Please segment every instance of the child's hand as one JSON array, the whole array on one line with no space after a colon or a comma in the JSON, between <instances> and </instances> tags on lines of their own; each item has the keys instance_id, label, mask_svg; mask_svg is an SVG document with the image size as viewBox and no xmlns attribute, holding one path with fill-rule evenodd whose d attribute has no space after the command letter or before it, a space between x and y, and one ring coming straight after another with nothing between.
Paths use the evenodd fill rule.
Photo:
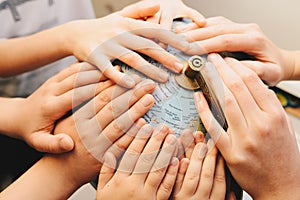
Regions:
<instances>
[{"instance_id":1,"label":"child's hand","mask_svg":"<svg viewBox=\"0 0 300 200\"><path fill-rule=\"evenodd\" d=\"M207 144L200 142L196 144L190 159L186 158L183 158L180 163L180 167L178 173L174 190L174 194L173 199L203 199L224 200L226 192L225 172L223 159L219 156L218 158L218 152L214 145L213 141L211 139Z\"/></svg>"},{"instance_id":2,"label":"child's hand","mask_svg":"<svg viewBox=\"0 0 300 200\"><path fill-rule=\"evenodd\" d=\"M93 91L100 80L104 78L98 70L92 66L86 63L76 63L62 71L48 80L30 96L24 100L19 112L19 121L15 121L15 130L18 135L15 136L25 140L29 145L42 152L59 153L72 150L74 146L72 139L67 135L63 133L55 135L51 135L56 121L65 115L68 111L93 97L97 91Z\"/></svg>"},{"instance_id":3,"label":"child's hand","mask_svg":"<svg viewBox=\"0 0 300 200\"><path fill-rule=\"evenodd\" d=\"M179 160L173 155L176 153L177 143L175 136L169 134L169 128L165 126L159 127L153 131L150 125L144 125L140 130L124 154L116 170L115 169L117 165L116 157L109 153L105 154L105 161L100 172L99 181L97 192L97 199L123 199L127 197L131 199L168 199L172 191L173 186L175 182L177 172L179 165Z\"/></svg>"},{"instance_id":4,"label":"child's hand","mask_svg":"<svg viewBox=\"0 0 300 200\"><path fill-rule=\"evenodd\" d=\"M191 156L195 146L197 143L202 142L202 144L205 140L205 135L200 131L196 131L194 134L191 130L187 129L182 131L178 140L178 156L180 159L185 158L191 159Z\"/></svg>"},{"instance_id":5,"label":"child's hand","mask_svg":"<svg viewBox=\"0 0 300 200\"><path fill-rule=\"evenodd\" d=\"M172 26L173 20L177 18L188 18L192 20L194 23L192 24L197 26L195 27L201 27L205 26L206 22L205 18L197 11L185 5L182 1L183 0L149 0L147 1L160 3L160 10L153 16L148 18L147 21L156 23L161 24L163 29L171 30Z\"/></svg>"},{"instance_id":6,"label":"child's hand","mask_svg":"<svg viewBox=\"0 0 300 200\"><path fill-rule=\"evenodd\" d=\"M111 64L111 60L118 59L153 79L160 82L166 82L169 77L168 73L163 70L158 68L144 59L138 53L146 55L156 60L171 70L178 73L182 70L183 66L181 62L173 55L169 53L162 48L153 40L168 44L180 50L185 50L189 48L189 43L181 36L167 30L163 29L160 25L136 19L146 17L153 14L159 10L159 4L151 5L140 2L127 7L120 11L102 18L90 20L82 20L70 22L64 26L68 43L66 44L67 51L77 57L79 60L86 61L98 67L105 76L120 85L129 88L134 87L134 81L127 75L116 70Z\"/></svg>"},{"instance_id":7,"label":"child's hand","mask_svg":"<svg viewBox=\"0 0 300 200\"><path fill-rule=\"evenodd\" d=\"M72 115L57 122L54 130L54 134L64 132L70 135L76 145L72 151L61 154L47 154L40 160L14 183L8 187L5 191L0 194L0 198L9 199L50 199L67 199L72 194L81 186L97 177L100 170L105 152L116 153L115 156L118 157L118 153L122 151L127 148L140 128L145 124L144 120L140 119L151 107L154 103L154 99L149 93L153 92L155 85L153 81L146 80L141 82L133 89L128 91L127 89L116 85L110 80L106 80L95 86L93 90L88 90L85 92L95 95L95 89L97 94L94 98L76 110Z\"/></svg>"}]
</instances>

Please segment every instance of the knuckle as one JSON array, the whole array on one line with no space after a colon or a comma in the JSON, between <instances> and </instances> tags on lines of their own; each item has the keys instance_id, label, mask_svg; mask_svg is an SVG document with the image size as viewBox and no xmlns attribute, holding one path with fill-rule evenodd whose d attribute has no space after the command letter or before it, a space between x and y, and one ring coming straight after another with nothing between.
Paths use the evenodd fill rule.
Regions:
<instances>
[{"instance_id":1,"label":"knuckle","mask_svg":"<svg viewBox=\"0 0 300 200\"><path fill-rule=\"evenodd\" d=\"M126 128L124 124L122 123L117 123L115 120L115 123L114 121L112 125L113 125L114 132L116 133L125 132L126 130Z\"/></svg>"},{"instance_id":2,"label":"knuckle","mask_svg":"<svg viewBox=\"0 0 300 200\"><path fill-rule=\"evenodd\" d=\"M108 93L104 92L101 92L97 97L97 101L99 101L103 103L107 103L106 104L110 102L111 100L110 94L109 96ZM111 109L112 111L112 108Z\"/></svg>"},{"instance_id":3,"label":"knuckle","mask_svg":"<svg viewBox=\"0 0 300 200\"><path fill-rule=\"evenodd\" d=\"M247 74L243 75L242 79L243 79L244 82L251 84L255 84L256 85L259 81L260 83L260 80L256 73L252 71L249 71Z\"/></svg>"},{"instance_id":4,"label":"knuckle","mask_svg":"<svg viewBox=\"0 0 300 200\"><path fill-rule=\"evenodd\" d=\"M225 184L226 183L226 179L224 175L217 175L219 174L215 175L214 180L215 182Z\"/></svg>"},{"instance_id":5,"label":"knuckle","mask_svg":"<svg viewBox=\"0 0 300 200\"><path fill-rule=\"evenodd\" d=\"M227 85L227 86L231 91L240 92L244 90L244 86L241 80L233 80L235 81L230 81Z\"/></svg>"},{"instance_id":6,"label":"knuckle","mask_svg":"<svg viewBox=\"0 0 300 200\"><path fill-rule=\"evenodd\" d=\"M154 152L150 152L152 153L142 153L141 158L140 156L141 162L142 162L146 164L151 164L154 160L156 156L156 153Z\"/></svg>"},{"instance_id":7,"label":"knuckle","mask_svg":"<svg viewBox=\"0 0 300 200\"><path fill-rule=\"evenodd\" d=\"M208 179L209 180L213 179L214 171L209 169L207 169L203 172L202 176L204 179Z\"/></svg>"},{"instance_id":8,"label":"knuckle","mask_svg":"<svg viewBox=\"0 0 300 200\"><path fill-rule=\"evenodd\" d=\"M227 38L227 35L222 35L217 37L221 38L220 39L220 44L221 42L223 47L224 45L224 49L228 49L230 46L232 41L231 40L228 36Z\"/></svg>"},{"instance_id":9,"label":"knuckle","mask_svg":"<svg viewBox=\"0 0 300 200\"><path fill-rule=\"evenodd\" d=\"M171 192L173 188L173 184L169 182L164 182L161 186L160 191L161 189L161 191L160 195L158 199L168 199L168 197Z\"/></svg>"}]
</instances>

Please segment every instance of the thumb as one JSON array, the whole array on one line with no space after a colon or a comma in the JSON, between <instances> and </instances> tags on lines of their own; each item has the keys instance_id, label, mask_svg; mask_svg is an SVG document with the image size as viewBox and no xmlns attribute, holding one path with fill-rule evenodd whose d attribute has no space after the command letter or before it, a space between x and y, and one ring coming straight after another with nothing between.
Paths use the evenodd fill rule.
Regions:
<instances>
[{"instance_id":1,"label":"thumb","mask_svg":"<svg viewBox=\"0 0 300 200\"><path fill-rule=\"evenodd\" d=\"M138 19L142 19L148 17L154 16L160 9L160 7L159 3L150 1L140 1L137 3L133 4L126 7L118 13L121 15L121 16L131 18Z\"/></svg>"},{"instance_id":2,"label":"thumb","mask_svg":"<svg viewBox=\"0 0 300 200\"><path fill-rule=\"evenodd\" d=\"M74 143L71 137L66 134L60 133L62 134L53 135L49 133L51 132L39 132L31 135L28 143L34 148L39 151L41 152L54 153L61 153L71 151L74 147Z\"/></svg>"}]
</instances>

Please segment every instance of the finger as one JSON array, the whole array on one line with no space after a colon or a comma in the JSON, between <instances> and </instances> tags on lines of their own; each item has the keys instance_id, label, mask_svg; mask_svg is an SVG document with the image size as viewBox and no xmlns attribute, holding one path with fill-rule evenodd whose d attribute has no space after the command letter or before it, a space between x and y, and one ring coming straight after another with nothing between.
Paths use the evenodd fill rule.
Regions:
<instances>
[{"instance_id":1,"label":"finger","mask_svg":"<svg viewBox=\"0 0 300 200\"><path fill-rule=\"evenodd\" d=\"M198 27L202 27L205 26L207 22L206 21L205 17L200 13L197 10L187 7L186 14L186 15L182 17L188 18L192 20L193 20L194 23L198 25Z\"/></svg>"},{"instance_id":2,"label":"finger","mask_svg":"<svg viewBox=\"0 0 300 200\"><path fill-rule=\"evenodd\" d=\"M169 79L169 75L166 71L155 66L147 61L143 58L137 53L132 51L130 51L126 54L125 54L118 58L121 61L134 68L144 74L150 78L155 80L159 82L165 82ZM162 52L163 54L163 51L159 51Z\"/></svg>"},{"instance_id":3,"label":"finger","mask_svg":"<svg viewBox=\"0 0 300 200\"><path fill-rule=\"evenodd\" d=\"M159 3L151 1L140 1L140 2L130 5L121 10L118 14L119 14L125 17L136 19L143 19L147 17L150 17L154 15L159 11L160 7Z\"/></svg>"},{"instance_id":4,"label":"finger","mask_svg":"<svg viewBox=\"0 0 300 200\"><path fill-rule=\"evenodd\" d=\"M215 168L216 164L217 154L218 152L216 148L215 147L214 142L210 139L207 144L208 152L204 160L202 168L201 173L200 183L199 184L196 192L196 196L200 198L198 199L209 199L210 194L212 190L213 185Z\"/></svg>"},{"instance_id":5,"label":"finger","mask_svg":"<svg viewBox=\"0 0 300 200\"><path fill-rule=\"evenodd\" d=\"M184 158L185 158L185 150L183 146L180 138L177 139L178 152L177 156L180 160Z\"/></svg>"},{"instance_id":6,"label":"finger","mask_svg":"<svg viewBox=\"0 0 300 200\"><path fill-rule=\"evenodd\" d=\"M110 122L126 111L136 102L146 94L152 93L153 92L155 88L155 84L152 80L148 80L146 79L138 84L136 87L131 90L130 90L114 99L105 106L99 111L95 117L99 119L98 122L99 126L103 128L107 126ZM107 116L105 118L101 117L103 116Z\"/></svg>"},{"instance_id":7,"label":"finger","mask_svg":"<svg viewBox=\"0 0 300 200\"><path fill-rule=\"evenodd\" d=\"M102 91L108 88L113 85L113 81L104 81L106 82L95 83L97 84L92 84L80 87L69 91L62 95L58 97L57 98L57 104L52 107L55 112L56 109L58 113L63 110L68 111L76 107L86 101L92 98ZM62 113L65 114L66 112Z\"/></svg>"},{"instance_id":8,"label":"finger","mask_svg":"<svg viewBox=\"0 0 300 200\"><path fill-rule=\"evenodd\" d=\"M223 104L223 110L226 115L227 120L231 120L227 123L234 123L235 126L241 126L240 123L244 127L246 127L246 122L242 119L245 119L249 123L251 119L258 117L256 113L260 113L260 110L244 82L228 65L237 65L242 67L239 62L232 59L226 59L228 60L227 64L224 60L220 55L216 54L210 54L207 59L212 62L216 68L227 88L228 88L233 96L233 98L228 95L228 97L225 96L224 101L221 105ZM231 110L241 110L243 115L234 114L234 119L233 119ZM239 119L239 124L234 122L237 119ZM238 105L231 105L236 103ZM257 75L255 75L258 79Z\"/></svg>"},{"instance_id":9,"label":"finger","mask_svg":"<svg viewBox=\"0 0 300 200\"><path fill-rule=\"evenodd\" d=\"M94 65L98 67L98 69L102 72L104 76L112 80L119 85L124 86L122 87L130 88L134 87L135 83L133 79L129 76L119 71L115 68L113 66L110 61L110 60L107 56L103 54L102 50L102 46L100 45L90 54L86 60Z\"/></svg>"},{"instance_id":10,"label":"finger","mask_svg":"<svg viewBox=\"0 0 300 200\"><path fill-rule=\"evenodd\" d=\"M203 163L204 158L207 152L207 148L206 144L202 143L198 143L195 147L191 158L190 163L185 176L182 186L182 191L187 194L192 195L197 191L198 184L200 181L200 175Z\"/></svg>"},{"instance_id":11,"label":"finger","mask_svg":"<svg viewBox=\"0 0 300 200\"><path fill-rule=\"evenodd\" d=\"M185 51L190 48L190 45L187 39L184 35L179 34L175 34L174 32L167 30L160 28L162 27L159 27L155 28L145 28L139 29L132 31L135 34L151 39L155 39L163 43L171 46L179 50L184 51ZM169 56L170 58L172 57L170 56ZM175 58L171 59L174 60L174 59Z\"/></svg>"},{"instance_id":12,"label":"finger","mask_svg":"<svg viewBox=\"0 0 300 200\"><path fill-rule=\"evenodd\" d=\"M148 124L146 124L141 128L137 134L137 135L127 149L123 156L118 169L118 174L123 174L126 176L130 176L133 171L136 165L136 163L145 146L153 131L152 127Z\"/></svg>"},{"instance_id":13,"label":"finger","mask_svg":"<svg viewBox=\"0 0 300 200\"><path fill-rule=\"evenodd\" d=\"M188 41L198 41L207 40L207 39L222 35L231 34L241 34L245 32L245 26L238 24L233 23L229 24L219 24L212 26L208 26L189 31L183 34L190 40Z\"/></svg>"},{"instance_id":14,"label":"finger","mask_svg":"<svg viewBox=\"0 0 300 200\"><path fill-rule=\"evenodd\" d=\"M162 35L166 34L170 35L171 32L161 31L161 29L143 29L141 30L136 30L132 32L133 34L124 34L122 35L120 43L127 48L131 49L148 56L152 58L171 70L178 73L182 70L183 66L179 59L170 53L165 50L160 46L151 40L135 35L135 34L142 35L151 39L157 39L162 42L166 42L166 44L175 43L175 42L170 39L166 38L167 37ZM159 32L155 36L157 37L151 37L154 31ZM137 55L133 54L130 55L137 57ZM177 43L181 43L179 42L177 41ZM183 39L182 37L181 40Z\"/></svg>"},{"instance_id":15,"label":"finger","mask_svg":"<svg viewBox=\"0 0 300 200\"><path fill-rule=\"evenodd\" d=\"M242 64L246 66L253 71L263 80L270 86L275 86L280 80L280 75L276 76L276 75L274 77L274 74L280 74L282 72L277 71L278 67L276 64L266 62L265 64L263 61L240 61ZM268 72L272 71L272 73L270 73Z\"/></svg>"},{"instance_id":16,"label":"finger","mask_svg":"<svg viewBox=\"0 0 300 200\"><path fill-rule=\"evenodd\" d=\"M92 144L90 149L90 153L96 157L94 158L101 160L103 156L103 152L104 152L118 139L129 129L136 120L140 118L152 107L154 103L154 99L152 95L148 94L146 94L139 100L126 112L121 115L107 126L98 137L96 141L96 143L94 140L88 141L84 141L88 144ZM98 123L103 117L103 115L98 115L97 118ZM96 144L101 144L101 151L99 150L99 146ZM92 139L91 137L85 140Z\"/></svg>"},{"instance_id":17,"label":"finger","mask_svg":"<svg viewBox=\"0 0 300 200\"><path fill-rule=\"evenodd\" d=\"M180 164L178 172L175 183L174 192L174 196L179 193L182 187L182 186L186 172L189 165L189 159L185 158L183 158L180 162Z\"/></svg>"},{"instance_id":18,"label":"finger","mask_svg":"<svg viewBox=\"0 0 300 200\"><path fill-rule=\"evenodd\" d=\"M148 172L150 172L145 183L149 186L155 190L153 191L157 191L157 189L161 184L166 173L168 167L176 149L176 145L177 141L175 135L173 135L169 134L166 138L163 144L162 148L157 157L152 167ZM168 193L171 193L170 187L166 187L168 188Z\"/></svg>"},{"instance_id":19,"label":"finger","mask_svg":"<svg viewBox=\"0 0 300 200\"><path fill-rule=\"evenodd\" d=\"M238 102L235 97L224 82L223 75L217 70L225 64L221 63L217 63L214 59L213 63L207 62L206 64L202 69L201 73L205 81L211 96L211 109L215 117L217 117L223 112L227 121L228 125L236 130L240 130L240 128L244 129L246 127L247 123L242 111L239 106ZM225 120L226 119L216 118L222 126L224 126ZM211 59L211 55L207 58ZM220 108L217 106L220 105Z\"/></svg>"},{"instance_id":20,"label":"finger","mask_svg":"<svg viewBox=\"0 0 300 200\"><path fill-rule=\"evenodd\" d=\"M192 22L192 23L183 24L176 26L174 30L175 30L175 33L182 33L197 29L199 28L197 24Z\"/></svg>"},{"instance_id":21,"label":"finger","mask_svg":"<svg viewBox=\"0 0 300 200\"><path fill-rule=\"evenodd\" d=\"M200 118L204 125L211 138L212 138L220 151L224 157L225 158L230 155L229 154L229 150L231 149L231 144L229 136L226 133L214 117L202 93L195 93L195 102L196 108L199 114Z\"/></svg>"},{"instance_id":22,"label":"finger","mask_svg":"<svg viewBox=\"0 0 300 200\"><path fill-rule=\"evenodd\" d=\"M217 161L217 163L214 177L213 186L210 196L210 199L219 200L224 200L224 199L226 192L226 182L225 173L224 160L219 154Z\"/></svg>"},{"instance_id":23,"label":"finger","mask_svg":"<svg viewBox=\"0 0 300 200\"><path fill-rule=\"evenodd\" d=\"M203 142L201 143L205 142L205 137L204 133L200 131L196 131L194 134L195 145L196 144L198 144L196 143Z\"/></svg>"},{"instance_id":24,"label":"finger","mask_svg":"<svg viewBox=\"0 0 300 200\"><path fill-rule=\"evenodd\" d=\"M111 146L107 151L107 152L111 152L115 157L119 158L126 150L138 132L146 123L146 122L144 119L140 118L137 122L133 124L131 128L127 131L125 135L124 135Z\"/></svg>"},{"instance_id":25,"label":"finger","mask_svg":"<svg viewBox=\"0 0 300 200\"><path fill-rule=\"evenodd\" d=\"M117 85L113 85L109 87L101 87L97 88L97 91L98 95L96 96L89 102L81 108L80 108L79 112L76 112L75 117L79 119L90 119L94 117L99 112L108 104L114 99L123 94L127 91L127 89L123 87ZM133 80L135 80L136 83L140 82L140 78L136 76L132 76ZM110 85L112 84L108 82L105 86L109 84ZM77 96L76 92L73 96ZM108 80L108 81L112 82L109 80Z\"/></svg>"},{"instance_id":26,"label":"finger","mask_svg":"<svg viewBox=\"0 0 300 200\"><path fill-rule=\"evenodd\" d=\"M31 146L37 150L41 152L56 153L61 153L71 151L74 147L74 143L71 137L66 134L61 133L61 134L52 135L50 132L38 132L30 135L30 138L26 139Z\"/></svg>"},{"instance_id":27,"label":"finger","mask_svg":"<svg viewBox=\"0 0 300 200\"><path fill-rule=\"evenodd\" d=\"M172 30L174 15L173 17L173 13L167 12L163 11L165 12L162 12L159 23L163 29L170 30Z\"/></svg>"},{"instance_id":28,"label":"finger","mask_svg":"<svg viewBox=\"0 0 300 200\"><path fill-rule=\"evenodd\" d=\"M75 88L76 88L87 85L100 82L100 80L103 76L101 72L100 71L96 69L97 70L92 70L80 72L72 75L61 81L58 85L58 89L56 93L57 96L61 95Z\"/></svg>"},{"instance_id":29,"label":"finger","mask_svg":"<svg viewBox=\"0 0 300 200\"><path fill-rule=\"evenodd\" d=\"M177 173L179 166L179 162L178 158L174 157L173 158L169 167L168 168L164 178L159 187L157 193L157 199L169 199L170 196L176 179Z\"/></svg>"},{"instance_id":30,"label":"finger","mask_svg":"<svg viewBox=\"0 0 300 200\"><path fill-rule=\"evenodd\" d=\"M165 125L161 125L154 129L152 136L146 146L143 152L139 158L134 170L134 173L136 177L141 180L141 179L146 180L146 178L148 174L151 170L153 164L159 152L161 146L165 138L169 132L169 128Z\"/></svg>"},{"instance_id":31,"label":"finger","mask_svg":"<svg viewBox=\"0 0 300 200\"><path fill-rule=\"evenodd\" d=\"M154 15L150 17L148 17L146 21L151 23L158 24L159 24L160 16L161 14L161 10L159 11Z\"/></svg>"},{"instance_id":32,"label":"finger","mask_svg":"<svg viewBox=\"0 0 300 200\"><path fill-rule=\"evenodd\" d=\"M107 152L104 157L104 162L101 168L98 180L98 185L97 190L99 190L103 189L106 184L111 180L114 174L116 167L117 162L116 158L112 153L108 152Z\"/></svg>"},{"instance_id":33,"label":"finger","mask_svg":"<svg viewBox=\"0 0 300 200\"><path fill-rule=\"evenodd\" d=\"M191 130L187 129L183 131L182 132L180 136L181 141L184 148L185 153L185 157L189 159L191 158L192 153L195 146L194 138L193 133Z\"/></svg>"},{"instance_id":34,"label":"finger","mask_svg":"<svg viewBox=\"0 0 300 200\"><path fill-rule=\"evenodd\" d=\"M60 82L64 80L68 77L74 74L76 74L80 72L88 71L92 71L96 69L98 69L97 68L90 64L85 62L80 62L82 63L75 63L59 72L58 74L54 76L47 80L52 80L56 82Z\"/></svg>"},{"instance_id":35,"label":"finger","mask_svg":"<svg viewBox=\"0 0 300 200\"><path fill-rule=\"evenodd\" d=\"M252 97L253 101L249 101L249 103L247 104L253 103L259 106L261 110L268 111L273 111L274 106L275 107L277 108L281 107L277 97L276 96L274 92L268 89L268 88L257 75L251 70L244 66L243 65L243 64L236 60L231 58L227 58L226 60L229 64L235 73L237 73L241 78L250 94L248 94ZM255 110L251 111L255 113Z\"/></svg>"},{"instance_id":36,"label":"finger","mask_svg":"<svg viewBox=\"0 0 300 200\"><path fill-rule=\"evenodd\" d=\"M190 48L186 51L185 52L189 54L200 54L200 55L209 53L226 51L233 52L241 51L247 53L251 54L253 53L249 51L249 49L253 49L253 39L251 34L247 35L243 34L228 34L224 35L220 35L215 37L200 41L191 43Z\"/></svg>"}]
</instances>

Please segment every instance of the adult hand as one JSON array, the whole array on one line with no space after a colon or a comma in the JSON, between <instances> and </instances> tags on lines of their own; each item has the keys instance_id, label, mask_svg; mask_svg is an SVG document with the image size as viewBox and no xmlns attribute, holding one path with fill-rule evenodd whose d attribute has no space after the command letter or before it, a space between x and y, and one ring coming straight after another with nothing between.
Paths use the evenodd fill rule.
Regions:
<instances>
[{"instance_id":1,"label":"adult hand","mask_svg":"<svg viewBox=\"0 0 300 200\"><path fill-rule=\"evenodd\" d=\"M290 79L293 77L295 63L294 62L293 54L278 47L266 36L257 24L243 24L235 23L223 17L207 18L207 23L205 27L196 30L194 25L181 30L176 29L178 33L180 32L187 36L188 40L193 43L188 53L195 54L203 54L215 52L229 51L230 52L244 52L256 58L256 60L249 60L241 61L244 65L256 72L260 78L270 85L275 85L280 81Z\"/></svg>"},{"instance_id":2,"label":"adult hand","mask_svg":"<svg viewBox=\"0 0 300 200\"><path fill-rule=\"evenodd\" d=\"M227 120L228 126L227 132L220 126L212 114L204 97L201 93L195 93L195 101L199 115L208 132L223 156L233 176L243 189L249 193L255 199L299 199L300 193L297 188L300 188L300 157L294 133L285 112L273 91L270 90L259 78L255 73L240 62L231 58L222 59L218 54L210 54L207 59L213 64L208 66L203 69L209 83L213 81L212 88L214 90ZM212 78L211 74L214 69L214 65L221 79Z\"/></svg>"}]
</instances>

